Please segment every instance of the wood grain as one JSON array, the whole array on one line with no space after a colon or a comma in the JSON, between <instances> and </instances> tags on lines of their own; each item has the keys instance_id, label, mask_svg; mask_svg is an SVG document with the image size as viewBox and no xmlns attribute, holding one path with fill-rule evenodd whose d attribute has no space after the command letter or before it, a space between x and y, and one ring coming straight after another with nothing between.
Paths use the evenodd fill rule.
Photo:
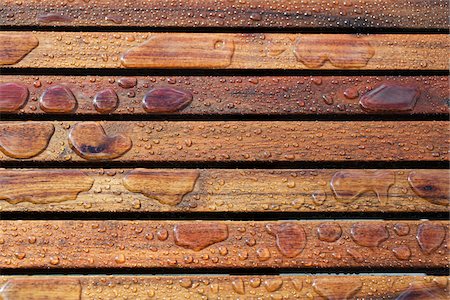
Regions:
<instances>
[{"instance_id":1,"label":"wood grain","mask_svg":"<svg viewBox=\"0 0 450 300\"><path fill-rule=\"evenodd\" d=\"M77 102L75 109L69 110L65 113L78 115L111 114L132 115L154 113L144 110L143 98L154 90L169 89L181 91L192 95L192 100L186 107L168 112L177 115L240 115L244 114L257 115L267 114L274 115L318 115L337 114L341 115L380 114L449 114L448 102L448 76L313 76L143 76L30 76L20 75L8 76L0 76L0 95L5 95L0 101L0 112L5 113L14 113L29 114L31 119L35 114L53 114L43 110L41 106L42 98L48 89L57 86L69 87ZM375 89L388 86L398 89L415 88L419 94L416 100L412 98L412 109L367 110L361 106L362 97L372 94ZM117 105L111 104L111 109L99 108L98 99L102 93L110 90L117 95ZM392 93L382 96L391 101L394 95ZM23 101L24 90L28 90L28 97ZM123 84L128 80L128 85Z\"/></svg>"},{"instance_id":2,"label":"wood grain","mask_svg":"<svg viewBox=\"0 0 450 300\"><path fill-rule=\"evenodd\" d=\"M116 159L123 162L200 161L220 161L224 162L241 161L414 161L443 161L448 159L448 123L444 121L424 122L411 121L397 122L386 121L366 122L292 122L276 121L272 122L256 121L237 122L233 121L203 121L187 122L183 121L101 122L17 122L0 122L0 160L26 159L36 161L53 161L64 162L71 161L84 162Z\"/></svg>"},{"instance_id":3,"label":"wood grain","mask_svg":"<svg viewBox=\"0 0 450 300\"><path fill-rule=\"evenodd\" d=\"M135 221L100 220L9 221L1 220L0 225L0 267L7 269L48 268L175 268L181 270L185 268L315 268L342 268L362 267L385 268L449 268L448 236L449 222L445 221L339 221L327 220L305 221Z\"/></svg>"},{"instance_id":4,"label":"wood grain","mask_svg":"<svg viewBox=\"0 0 450 300\"><path fill-rule=\"evenodd\" d=\"M310 1L290 0L281 2L256 0L244 1L208 0L198 1L190 0L179 2L172 2L165 0L157 0L149 1L143 0L114 3L107 0L57 2L50 0L29 0L25 2L18 2L10 0L1 0L0 25L21 26L110 26L169 27L185 27L193 29L200 27L253 27L294 28L314 27L337 28L433 28L447 29L448 21L446 13L448 9L448 2L443 0L433 1L429 0L397 1L388 0L378 1L373 0L365 1L358 0L349 2Z\"/></svg>"},{"instance_id":5,"label":"wood grain","mask_svg":"<svg viewBox=\"0 0 450 300\"><path fill-rule=\"evenodd\" d=\"M7 212L139 212L448 212L449 198L449 170L344 170L286 169L280 170L188 169L0 169L0 211Z\"/></svg>"},{"instance_id":6,"label":"wood grain","mask_svg":"<svg viewBox=\"0 0 450 300\"><path fill-rule=\"evenodd\" d=\"M15 32L3 31L0 35L0 61L5 67L20 68L127 68L223 69L360 69L396 70L448 70L448 36L443 34L383 34L361 35L339 34L287 34L175 33L103 32ZM23 51L23 45L36 39L40 42L36 48L28 47L29 53L17 63L11 65L12 57L16 59L17 51Z\"/></svg>"},{"instance_id":7,"label":"wood grain","mask_svg":"<svg viewBox=\"0 0 450 300\"><path fill-rule=\"evenodd\" d=\"M442 300L447 298L449 277L445 276L334 276L315 275L305 276L301 275L267 276L256 275L252 276L219 276L215 275L153 276L99 276L0 276L0 295L5 296L18 300L39 300L46 296L55 299L62 296L67 300L108 299L121 299L125 298L142 299L154 298L159 299L216 299L250 297L254 298L293 299L409 299L404 297L431 297L436 300Z\"/></svg>"}]
</instances>

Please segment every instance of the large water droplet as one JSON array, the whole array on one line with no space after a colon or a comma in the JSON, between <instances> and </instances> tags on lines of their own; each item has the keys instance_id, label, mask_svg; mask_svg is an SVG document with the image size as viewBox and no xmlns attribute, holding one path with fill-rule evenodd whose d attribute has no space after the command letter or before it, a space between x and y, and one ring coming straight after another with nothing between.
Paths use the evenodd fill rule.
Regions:
<instances>
[{"instance_id":1,"label":"large water droplet","mask_svg":"<svg viewBox=\"0 0 450 300\"><path fill-rule=\"evenodd\" d=\"M29 93L28 88L22 84L16 83L4 83L0 85L0 112L14 112L18 110L23 107L28 99Z\"/></svg>"},{"instance_id":2,"label":"large water droplet","mask_svg":"<svg viewBox=\"0 0 450 300\"><path fill-rule=\"evenodd\" d=\"M174 233L175 243L179 246L191 249L195 251L199 251L207 247L216 243L222 242L228 238L228 227L226 224L207 222L194 222L192 223L182 223L175 225L174 229Z\"/></svg>"}]
</instances>

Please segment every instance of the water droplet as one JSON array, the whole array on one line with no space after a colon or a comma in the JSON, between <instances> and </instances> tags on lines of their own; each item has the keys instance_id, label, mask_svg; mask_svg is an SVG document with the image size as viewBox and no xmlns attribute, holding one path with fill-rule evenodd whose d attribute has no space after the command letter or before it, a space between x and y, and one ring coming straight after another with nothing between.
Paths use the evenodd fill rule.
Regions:
<instances>
[{"instance_id":1,"label":"water droplet","mask_svg":"<svg viewBox=\"0 0 450 300\"><path fill-rule=\"evenodd\" d=\"M358 37L354 35L345 35L333 36L318 34L307 34L299 36L294 45L294 53L298 61L299 61L309 68L319 68L323 66L327 60L336 68L361 68L367 65L367 64L374 54L374 49L371 47L369 42L362 37Z\"/></svg>"},{"instance_id":2,"label":"water droplet","mask_svg":"<svg viewBox=\"0 0 450 300\"><path fill-rule=\"evenodd\" d=\"M383 242L389 238L389 234L385 226L381 224L371 223L355 223L351 228L351 235L353 239L358 245L368 247L377 247Z\"/></svg>"},{"instance_id":3,"label":"water droplet","mask_svg":"<svg viewBox=\"0 0 450 300\"><path fill-rule=\"evenodd\" d=\"M318 191L314 191L311 195L313 202L317 205L322 205L325 201L327 197L327 195L325 191L323 190L316 190Z\"/></svg>"},{"instance_id":4,"label":"water droplet","mask_svg":"<svg viewBox=\"0 0 450 300\"><path fill-rule=\"evenodd\" d=\"M58 265L60 262L60 260L58 256L50 256L49 261L51 265Z\"/></svg>"},{"instance_id":5,"label":"water droplet","mask_svg":"<svg viewBox=\"0 0 450 300\"><path fill-rule=\"evenodd\" d=\"M314 279L313 284L312 283L314 289L318 294L326 299L333 300L348 300L353 298L359 291L362 287L362 283L360 279L356 278L350 278L324 277Z\"/></svg>"},{"instance_id":6,"label":"water droplet","mask_svg":"<svg viewBox=\"0 0 450 300\"><path fill-rule=\"evenodd\" d=\"M117 264L121 264L125 263L126 259L124 255L125 254L119 254L115 257L115 261Z\"/></svg>"},{"instance_id":7,"label":"water droplet","mask_svg":"<svg viewBox=\"0 0 450 300\"><path fill-rule=\"evenodd\" d=\"M78 155L89 160L96 160L111 159L119 157L126 153L131 148L132 144L131 139L124 135L120 134L112 136L108 136L101 125L95 122L82 122L74 125L69 134L69 141L71 146Z\"/></svg>"},{"instance_id":8,"label":"water droplet","mask_svg":"<svg viewBox=\"0 0 450 300\"><path fill-rule=\"evenodd\" d=\"M409 183L414 192L419 196L434 204L448 206L450 201L450 188L448 174L446 170L442 171L438 170L416 170L409 173L408 180Z\"/></svg>"},{"instance_id":9,"label":"water droplet","mask_svg":"<svg viewBox=\"0 0 450 300\"><path fill-rule=\"evenodd\" d=\"M214 244L224 241L228 238L228 227L226 224L207 222L195 222L191 223L184 223L178 224L174 226L174 233L175 243L179 246L194 250L195 251L199 251Z\"/></svg>"},{"instance_id":10,"label":"water droplet","mask_svg":"<svg viewBox=\"0 0 450 300\"><path fill-rule=\"evenodd\" d=\"M394 225L394 229L395 233L399 236L405 236L409 234L410 228L408 224L400 223L398 223Z\"/></svg>"},{"instance_id":11,"label":"water droplet","mask_svg":"<svg viewBox=\"0 0 450 300\"><path fill-rule=\"evenodd\" d=\"M359 95L358 89L354 87L349 87L351 88L348 88L343 92L344 96L348 99L354 99L358 97Z\"/></svg>"},{"instance_id":12,"label":"water droplet","mask_svg":"<svg viewBox=\"0 0 450 300\"><path fill-rule=\"evenodd\" d=\"M14 112L18 110L23 107L28 99L29 93L28 88L22 84L16 83L4 83L0 85L0 112Z\"/></svg>"},{"instance_id":13,"label":"water droplet","mask_svg":"<svg viewBox=\"0 0 450 300\"><path fill-rule=\"evenodd\" d=\"M420 247L425 254L430 254L435 251L440 247L444 240L446 233L446 231L443 226L439 224L428 223L424 223L419 225L417 233L416 238Z\"/></svg>"},{"instance_id":14,"label":"water droplet","mask_svg":"<svg viewBox=\"0 0 450 300\"><path fill-rule=\"evenodd\" d=\"M322 241L330 242L334 242L338 240L341 237L342 233L342 229L340 225L336 223L332 222L328 222L330 223L323 223L318 226L317 230L318 238Z\"/></svg>"},{"instance_id":15,"label":"water droplet","mask_svg":"<svg viewBox=\"0 0 450 300\"><path fill-rule=\"evenodd\" d=\"M37 16L37 21L41 23L52 23L56 22L63 23L68 23L73 21L73 18L57 13L49 13L45 14L41 14Z\"/></svg>"},{"instance_id":16,"label":"water droplet","mask_svg":"<svg viewBox=\"0 0 450 300\"><path fill-rule=\"evenodd\" d=\"M40 108L44 111L48 113L67 113L72 112L76 109L77 105L77 101L75 97L70 89L64 86L60 85L56 85L48 88L42 95L39 102Z\"/></svg>"},{"instance_id":17,"label":"water droplet","mask_svg":"<svg viewBox=\"0 0 450 300\"><path fill-rule=\"evenodd\" d=\"M149 40L138 46L130 49L122 55L121 60L122 64L126 67L137 68L224 68L231 64L231 59L234 52L234 42L229 39L217 39L217 35L203 34L189 35L172 33L170 34L158 34L153 36Z\"/></svg>"},{"instance_id":18,"label":"water droplet","mask_svg":"<svg viewBox=\"0 0 450 300\"><path fill-rule=\"evenodd\" d=\"M157 235L158 240L163 241L167 240L169 236L169 232L164 228L159 229L156 233L156 237Z\"/></svg>"},{"instance_id":19,"label":"water droplet","mask_svg":"<svg viewBox=\"0 0 450 300\"><path fill-rule=\"evenodd\" d=\"M118 107L119 101L118 97L116 93L113 89L108 88L108 89L103 90L98 93L95 95L93 103L96 110L101 113L110 113L114 111Z\"/></svg>"},{"instance_id":20,"label":"water droplet","mask_svg":"<svg viewBox=\"0 0 450 300\"><path fill-rule=\"evenodd\" d=\"M171 205L176 205L180 203L185 195L191 192L194 188L196 182L200 174L199 170L162 170L140 169L136 169L127 173L123 180L124 186L130 191L140 193L150 198L155 199L161 203Z\"/></svg>"},{"instance_id":21,"label":"water droplet","mask_svg":"<svg viewBox=\"0 0 450 300\"><path fill-rule=\"evenodd\" d=\"M232 286L235 292L239 294L244 295L245 293L245 286L243 280L240 278L238 278L232 281Z\"/></svg>"},{"instance_id":22,"label":"water droplet","mask_svg":"<svg viewBox=\"0 0 450 300\"><path fill-rule=\"evenodd\" d=\"M407 260L409 259L411 255L411 251L409 247L406 245L402 245L392 249L393 252L396 257L401 260Z\"/></svg>"},{"instance_id":23,"label":"water droplet","mask_svg":"<svg viewBox=\"0 0 450 300\"><path fill-rule=\"evenodd\" d=\"M412 282L409 288L401 293L395 300L448 300L448 294L437 287L426 286L423 282Z\"/></svg>"},{"instance_id":24,"label":"water droplet","mask_svg":"<svg viewBox=\"0 0 450 300\"><path fill-rule=\"evenodd\" d=\"M79 280L74 278L56 278L11 278L4 284L0 290L0 298L6 300L15 300L26 299L30 300L45 299L56 299L79 300L81 299L81 285Z\"/></svg>"},{"instance_id":25,"label":"water droplet","mask_svg":"<svg viewBox=\"0 0 450 300\"><path fill-rule=\"evenodd\" d=\"M282 287L283 283L283 280L280 278L275 278L271 279L268 279L264 280L263 284L267 291L270 292L274 292L278 290Z\"/></svg>"},{"instance_id":26,"label":"water droplet","mask_svg":"<svg viewBox=\"0 0 450 300\"><path fill-rule=\"evenodd\" d=\"M41 153L46 149L51 138L54 132L54 126L48 123L28 122L23 122L19 123L6 123L0 124L0 150L9 157L22 159L25 158L30 158L36 156Z\"/></svg>"},{"instance_id":27,"label":"water droplet","mask_svg":"<svg viewBox=\"0 0 450 300\"><path fill-rule=\"evenodd\" d=\"M123 88L127 89L135 87L137 84L137 79L134 77L123 77L118 80L118 85Z\"/></svg>"},{"instance_id":28,"label":"water droplet","mask_svg":"<svg viewBox=\"0 0 450 300\"><path fill-rule=\"evenodd\" d=\"M270 259L271 255L270 250L267 248L258 248L256 252L257 256L260 261L266 261Z\"/></svg>"},{"instance_id":29,"label":"water droplet","mask_svg":"<svg viewBox=\"0 0 450 300\"><path fill-rule=\"evenodd\" d=\"M180 287L181 286L185 288L189 288L191 287L193 283L191 279L187 278L183 278L179 280Z\"/></svg>"},{"instance_id":30,"label":"water droplet","mask_svg":"<svg viewBox=\"0 0 450 300\"><path fill-rule=\"evenodd\" d=\"M356 199L365 192L373 191L377 196L381 204L385 205L388 199L388 193L390 188L395 182L395 175L393 171L385 170L372 171L360 170L347 170L343 171L339 171L335 173L331 180L330 185L337 199L341 201L348 202L354 201Z\"/></svg>"},{"instance_id":31,"label":"water droplet","mask_svg":"<svg viewBox=\"0 0 450 300\"><path fill-rule=\"evenodd\" d=\"M258 13L254 12L256 13L251 13L250 15L250 19L254 21L261 21L262 19L262 15L259 13Z\"/></svg>"},{"instance_id":32,"label":"water droplet","mask_svg":"<svg viewBox=\"0 0 450 300\"><path fill-rule=\"evenodd\" d=\"M415 87L409 87L390 84L383 84L370 91L363 95L360 99L360 103L361 107L367 110L372 111L409 111L413 109L420 94L419 90Z\"/></svg>"},{"instance_id":33,"label":"water droplet","mask_svg":"<svg viewBox=\"0 0 450 300\"><path fill-rule=\"evenodd\" d=\"M12 65L17 63L22 60L25 56L38 46L39 42L35 35L28 33L0 33L0 65Z\"/></svg>"},{"instance_id":34,"label":"water droplet","mask_svg":"<svg viewBox=\"0 0 450 300\"><path fill-rule=\"evenodd\" d=\"M28 201L35 204L42 204L59 202L76 199L77 195L81 192L90 190L93 184L94 180L90 177L86 175L81 171L77 170L6 170L0 173L0 183L2 187L0 190L0 198L12 204ZM28 183L25 186L24 182Z\"/></svg>"},{"instance_id":35,"label":"water droplet","mask_svg":"<svg viewBox=\"0 0 450 300\"><path fill-rule=\"evenodd\" d=\"M183 110L185 108L192 102L193 98L192 94L189 92L177 89L171 88L157 88L150 91L144 96L143 101L143 107L146 112L151 113L171 113Z\"/></svg>"},{"instance_id":36,"label":"water droplet","mask_svg":"<svg viewBox=\"0 0 450 300\"><path fill-rule=\"evenodd\" d=\"M266 229L268 233L276 237L276 243L277 247L281 254L287 257L292 258L297 256L302 252L306 245L306 234L302 226L298 224L294 223L283 223L281 224L267 224Z\"/></svg>"}]
</instances>

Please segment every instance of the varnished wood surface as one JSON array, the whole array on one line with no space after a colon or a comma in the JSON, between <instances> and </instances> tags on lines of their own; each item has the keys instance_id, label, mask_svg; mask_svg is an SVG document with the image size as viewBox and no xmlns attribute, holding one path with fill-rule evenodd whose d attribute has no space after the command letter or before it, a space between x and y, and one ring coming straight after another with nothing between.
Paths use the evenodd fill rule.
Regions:
<instances>
[{"instance_id":1,"label":"varnished wood surface","mask_svg":"<svg viewBox=\"0 0 450 300\"><path fill-rule=\"evenodd\" d=\"M448 244L449 238L447 221L345 221L324 220L304 221L161 221L71 220L29 221L1 220L0 225L0 268L10 269L19 268L171 268L212 268L338 268L366 267L387 268L449 268Z\"/></svg>"},{"instance_id":2,"label":"varnished wood surface","mask_svg":"<svg viewBox=\"0 0 450 300\"><path fill-rule=\"evenodd\" d=\"M24 159L49 162L54 161L63 162L74 161L78 162L116 160L124 162L201 161L350 161L442 161L448 159L448 123L444 121L426 122L410 121L394 122L390 121L350 122L317 121L297 122L275 121L271 122L257 121L162 121L122 122L118 121L88 122L44 121L46 122L0 122L0 160L5 161Z\"/></svg>"},{"instance_id":3,"label":"varnished wood surface","mask_svg":"<svg viewBox=\"0 0 450 300\"><path fill-rule=\"evenodd\" d=\"M20 68L121 68L192 69L363 69L390 70L448 70L448 36L444 34L380 34L362 35L340 34L271 34L200 33L90 32L14 32L2 31L0 35L0 63L3 67Z\"/></svg>"},{"instance_id":4,"label":"varnished wood surface","mask_svg":"<svg viewBox=\"0 0 450 300\"><path fill-rule=\"evenodd\" d=\"M358 299L383 299L387 300L418 299L428 299L441 300L448 299L448 276L440 276L326 276L322 275L306 276L302 275L284 276L222 276L212 275L190 276L122 276L34 276L30 277L18 276L0 276L0 295L7 299L24 300L39 300L47 296L51 299L79 300L98 299L224 299L253 298L270 299L339 299L343 300Z\"/></svg>"},{"instance_id":5,"label":"varnished wood surface","mask_svg":"<svg viewBox=\"0 0 450 300\"><path fill-rule=\"evenodd\" d=\"M10 113L30 114L30 119L36 114L55 114L43 106L50 89L61 85L69 89L77 103L74 107L60 113L81 115L102 114L116 114L127 115L146 114L159 115L158 110L146 108L144 99L156 91L163 91L160 106L166 107L166 113L181 115L239 115L243 114L260 115L264 114L279 115L283 114L294 115L322 115L331 114L348 115L371 114L448 114L448 77L444 76L289 76L29 76L21 75L7 76L0 76L0 95L4 95L0 102L0 110L3 114ZM379 88L382 92L377 101L392 102L396 99L403 106L391 107L363 107L365 98L372 96ZM170 98L177 91L190 95L191 102L183 106L163 104L165 99ZM106 93L111 101L102 106L98 101ZM72 99L67 95L65 101ZM29 92L24 96L24 90Z\"/></svg>"},{"instance_id":6,"label":"varnished wood surface","mask_svg":"<svg viewBox=\"0 0 450 300\"><path fill-rule=\"evenodd\" d=\"M309 1L292 0L279 2L258 0L242 1L213 0L172 2L165 0L147 0L112 2L106 0L57 2L50 0L29 0L25 2L20 2L9 0L1 0L0 25L21 26L127 26L152 27L182 27L194 30L199 27L252 27L295 28L309 27L342 28L433 28L448 29L448 23L448 2L443 0L405 1L382 0L330 2L325 0Z\"/></svg>"},{"instance_id":7,"label":"varnished wood surface","mask_svg":"<svg viewBox=\"0 0 450 300\"><path fill-rule=\"evenodd\" d=\"M0 169L0 210L4 212L75 212L218 212L394 212L448 212L449 198L449 170L358 170L354 169L328 170L306 170L286 169L282 170L184 169L138 169Z\"/></svg>"}]
</instances>

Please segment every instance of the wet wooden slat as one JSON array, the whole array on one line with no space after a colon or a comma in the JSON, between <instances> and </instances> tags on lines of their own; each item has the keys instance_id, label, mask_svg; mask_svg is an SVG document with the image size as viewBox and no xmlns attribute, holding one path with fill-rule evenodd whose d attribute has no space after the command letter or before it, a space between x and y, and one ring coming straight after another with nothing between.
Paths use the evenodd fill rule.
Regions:
<instances>
[{"instance_id":1,"label":"wet wooden slat","mask_svg":"<svg viewBox=\"0 0 450 300\"><path fill-rule=\"evenodd\" d=\"M215 275L153 276L117 276L4 276L0 277L0 295L17 300L39 300L38 296L63 297L67 300L104 299L119 299L132 297L136 299L186 299L209 299L238 298L248 296L254 298L293 299L409 299L420 296L427 299L442 300L447 299L449 277L443 276L334 276L315 275L305 276L300 275L284 276L219 276Z\"/></svg>"},{"instance_id":2,"label":"wet wooden slat","mask_svg":"<svg viewBox=\"0 0 450 300\"><path fill-rule=\"evenodd\" d=\"M5 67L24 68L129 68L220 69L224 68L233 69L357 69L402 70L448 70L447 57L448 36L444 34L377 34L367 35L333 34L275 34L177 33L101 32L9 32L5 31L0 34L0 63Z\"/></svg>"},{"instance_id":3,"label":"wet wooden slat","mask_svg":"<svg viewBox=\"0 0 450 300\"><path fill-rule=\"evenodd\" d=\"M152 0L125 1L117 3L106 0L57 2L50 0L29 0L25 2L19 2L11 0L1 0L0 25L55 26L127 26L150 27L184 27L188 28L205 27L252 27L296 28L311 27L340 28L436 28L447 29L448 21L446 13L448 9L448 2L441 0L434 1L428 0L399 1L387 0L378 1L372 0L364 1L358 0L349 2L309 1L292 0L286 1L265 1L259 0L241 1L213 0L172 2L164 0Z\"/></svg>"},{"instance_id":4,"label":"wet wooden slat","mask_svg":"<svg viewBox=\"0 0 450 300\"><path fill-rule=\"evenodd\" d=\"M440 161L448 159L448 123L444 121L424 122L411 121L397 122L386 121L354 122L308 122L276 121L272 122L254 121L241 122L233 121L191 121L117 122L57 122L19 122L0 122L0 161L8 161L22 159L50 162L118 160L123 162L200 161L214 162L253 161L408 161Z\"/></svg>"},{"instance_id":5,"label":"wet wooden slat","mask_svg":"<svg viewBox=\"0 0 450 300\"><path fill-rule=\"evenodd\" d=\"M357 170L353 169L327 170L299 170L291 169L275 170L191 169L137 169L0 169L0 211L7 212L105 212L269 212L448 212L449 198L449 170Z\"/></svg>"},{"instance_id":6,"label":"wet wooden slat","mask_svg":"<svg viewBox=\"0 0 450 300\"><path fill-rule=\"evenodd\" d=\"M398 114L448 114L448 76L420 76L415 77L391 76L226 76L176 76L170 77L156 76L9 76L0 76L0 95L4 95L0 101L0 112L6 113L39 114L50 114L55 113L45 108L45 100L48 95L48 90L58 86L63 86L70 89L78 104L66 114L88 115L95 114L161 114L164 107L166 113L181 115L233 115L250 114L255 115L264 114L279 115L283 114L296 115L322 115L333 114L348 115L393 113ZM181 106L176 101L171 107L166 104L177 92L189 95L192 101ZM159 91L161 95L159 109L150 109L142 102ZM367 106L364 99L378 95L378 102L386 101L392 103L397 100L397 106ZM24 90L28 92L28 96L24 96Z\"/></svg>"},{"instance_id":7,"label":"wet wooden slat","mask_svg":"<svg viewBox=\"0 0 450 300\"><path fill-rule=\"evenodd\" d=\"M0 224L0 267L5 269L42 268L198 268L259 268L263 267L280 268L344 268L361 267L386 268L449 268L448 235L449 223L445 221L338 221L328 220L306 221L140 221L92 220L10 221L2 220Z\"/></svg>"}]
</instances>

